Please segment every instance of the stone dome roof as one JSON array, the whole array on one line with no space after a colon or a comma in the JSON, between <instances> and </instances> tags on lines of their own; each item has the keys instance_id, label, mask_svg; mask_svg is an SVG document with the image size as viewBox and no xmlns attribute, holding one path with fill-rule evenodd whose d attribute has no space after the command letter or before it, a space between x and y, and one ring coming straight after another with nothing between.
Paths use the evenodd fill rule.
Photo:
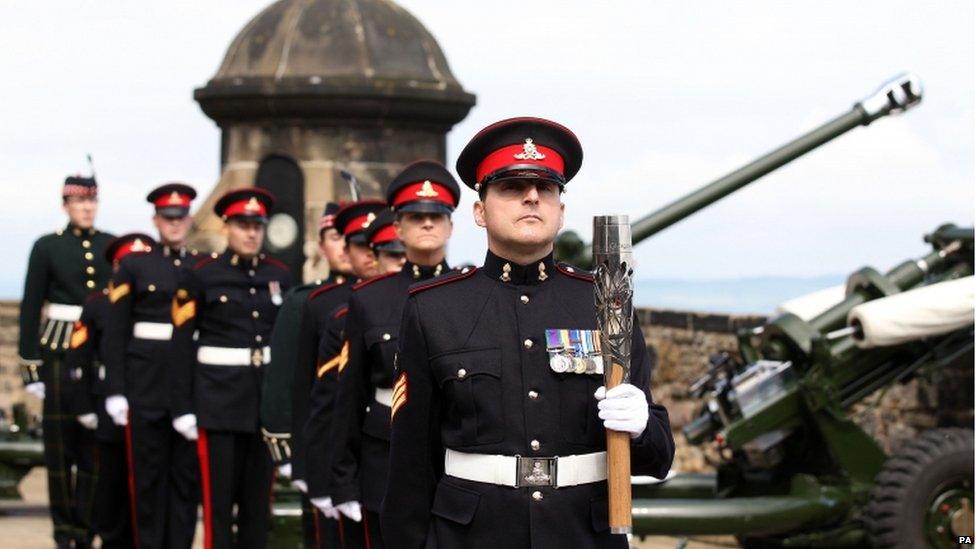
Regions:
<instances>
[{"instance_id":1,"label":"stone dome roof","mask_svg":"<svg viewBox=\"0 0 976 549\"><path fill-rule=\"evenodd\" d=\"M280 0L263 10L244 27L231 44L218 71L205 87L195 90L194 96L206 113L220 124L237 120L296 117L311 118L405 118L451 125L463 118L474 104L475 96L465 92L451 72L446 59L435 39L419 21L401 7L387 0Z\"/></svg>"}]
</instances>

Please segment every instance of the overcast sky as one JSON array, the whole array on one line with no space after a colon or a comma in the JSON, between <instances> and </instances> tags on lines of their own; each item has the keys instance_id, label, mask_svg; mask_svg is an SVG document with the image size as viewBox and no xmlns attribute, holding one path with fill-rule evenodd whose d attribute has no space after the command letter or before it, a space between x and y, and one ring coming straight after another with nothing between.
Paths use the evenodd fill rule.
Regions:
<instances>
[{"instance_id":1,"label":"overcast sky","mask_svg":"<svg viewBox=\"0 0 976 549\"><path fill-rule=\"evenodd\" d=\"M567 189L567 225L589 238L594 214L624 213L636 218L722 175L846 110L890 77L908 69L920 75L926 95L918 109L855 130L637 247L639 278L719 278L845 274L867 264L883 269L925 251L921 236L946 221L972 225L974 206L974 3L970 2L685 2L508 1L450 3L434 0L401 0L436 36L461 84L479 97L477 107L448 136L448 167L471 135L485 125L508 116L535 115L558 120L576 131L585 149L583 168ZM31 241L65 224L58 194L65 174L86 171L85 153L93 153L102 190L99 227L116 233L151 229L144 194L168 179L188 181L206 194L219 178L219 131L192 99L192 90L205 84L216 70L231 39L268 0L188 0L161 2L18 2L0 1L0 117L4 130L0 135L0 213L7 233L1 242L0 298L19 298ZM483 233L471 221L472 194L465 190L448 259L480 264L485 248Z\"/></svg>"}]
</instances>

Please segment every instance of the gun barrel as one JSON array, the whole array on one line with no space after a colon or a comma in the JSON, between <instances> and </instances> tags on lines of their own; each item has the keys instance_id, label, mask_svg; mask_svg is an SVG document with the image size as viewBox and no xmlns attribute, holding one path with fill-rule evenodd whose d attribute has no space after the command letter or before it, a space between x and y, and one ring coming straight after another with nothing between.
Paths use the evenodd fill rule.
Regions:
<instances>
[{"instance_id":1,"label":"gun barrel","mask_svg":"<svg viewBox=\"0 0 976 549\"><path fill-rule=\"evenodd\" d=\"M920 102L922 91L920 82L913 74L903 74L884 84L879 90L856 104L847 112L766 154L742 167L636 221L632 226L632 236L635 244L654 235L716 202L747 185L849 131L861 125L868 125L875 120L884 116L906 111ZM592 246L586 246L576 261L592 265Z\"/></svg>"}]
</instances>

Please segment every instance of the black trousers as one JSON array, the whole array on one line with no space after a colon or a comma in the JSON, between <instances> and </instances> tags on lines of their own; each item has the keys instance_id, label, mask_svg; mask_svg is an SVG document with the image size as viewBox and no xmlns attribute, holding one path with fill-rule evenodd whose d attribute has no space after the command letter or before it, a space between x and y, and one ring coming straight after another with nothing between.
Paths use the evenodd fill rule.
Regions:
<instances>
[{"instance_id":1,"label":"black trousers","mask_svg":"<svg viewBox=\"0 0 976 549\"><path fill-rule=\"evenodd\" d=\"M211 431L200 428L197 448L199 457L204 518L204 549L253 548L265 548L270 525L273 466L267 447L258 433Z\"/></svg>"},{"instance_id":2,"label":"black trousers","mask_svg":"<svg viewBox=\"0 0 976 549\"><path fill-rule=\"evenodd\" d=\"M105 410L103 398L95 398L94 402L99 424L95 432L96 442L96 466L97 478L95 492L93 515L93 529L102 541L101 549L120 549L134 547L131 526L127 456L123 429L115 425Z\"/></svg>"},{"instance_id":3,"label":"black trousers","mask_svg":"<svg viewBox=\"0 0 976 549\"><path fill-rule=\"evenodd\" d=\"M139 549L189 549L192 545L196 524L199 500L199 467L197 461L196 446L173 429L171 416L164 410L134 409L130 411L128 439L132 468L130 482L135 514L134 527L137 533Z\"/></svg>"},{"instance_id":4,"label":"black trousers","mask_svg":"<svg viewBox=\"0 0 976 549\"><path fill-rule=\"evenodd\" d=\"M45 465L47 469L50 512L54 528L54 537L57 547L89 547L92 539L92 505L96 485L95 462L95 439L94 432L83 427L78 421L72 409L71 395L67 392L70 386L63 364L64 354L43 353L45 392L42 421Z\"/></svg>"}]
</instances>

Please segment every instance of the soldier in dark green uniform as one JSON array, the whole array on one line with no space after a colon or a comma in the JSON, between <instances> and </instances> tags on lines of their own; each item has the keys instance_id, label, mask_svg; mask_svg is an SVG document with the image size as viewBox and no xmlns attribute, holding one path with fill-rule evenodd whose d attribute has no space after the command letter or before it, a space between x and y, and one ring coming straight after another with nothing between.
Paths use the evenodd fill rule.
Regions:
<instances>
[{"instance_id":1,"label":"soldier in dark green uniform","mask_svg":"<svg viewBox=\"0 0 976 549\"><path fill-rule=\"evenodd\" d=\"M57 547L86 547L90 545L90 534L82 519L83 510L89 508L90 491L77 490L79 483L83 486L89 481L91 459L80 453L79 442L92 435L76 420L64 389L70 385L69 372L64 366L65 354L69 346L74 321L79 320L83 302L89 293L106 285L111 272L104 256L105 248L113 236L93 228L97 206L97 184L94 178L68 177L63 186L63 207L70 220L64 229L37 239L31 251L20 312L18 349L25 388L28 392L43 399L43 435L50 507Z\"/></svg>"},{"instance_id":2,"label":"soldier in dark green uniform","mask_svg":"<svg viewBox=\"0 0 976 549\"><path fill-rule=\"evenodd\" d=\"M352 277L352 266L345 250L344 236L335 228L335 215L341 207L338 203L329 202L319 220L319 251L329 266L329 278L297 286L288 292L280 309L271 336L271 354L276 357L265 373L262 392L261 415L262 432L280 475L292 478L291 449L290 441L292 424L291 411L292 384L301 322L306 299L310 292L323 285L342 284ZM302 522L305 547L314 547L316 536L314 510L305 494L304 486L300 480L299 488L302 492L303 509Z\"/></svg>"}]
</instances>

